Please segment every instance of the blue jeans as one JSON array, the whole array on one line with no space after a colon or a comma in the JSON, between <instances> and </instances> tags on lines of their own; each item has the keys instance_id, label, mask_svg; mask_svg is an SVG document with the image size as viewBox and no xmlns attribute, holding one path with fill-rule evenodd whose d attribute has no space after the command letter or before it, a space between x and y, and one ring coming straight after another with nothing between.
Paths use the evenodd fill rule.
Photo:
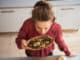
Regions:
<instances>
[{"instance_id":1,"label":"blue jeans","mask_svg":"<svg viewBox=\"0 0 80 60\"><path fill-rule=\"evenodd\" d=\"M52 56L54 54L52 52L47 55L48 56ZM26 50L25 53L27 56L31 56L29 53L28 54Z\"/></svg>"}]
</instances>

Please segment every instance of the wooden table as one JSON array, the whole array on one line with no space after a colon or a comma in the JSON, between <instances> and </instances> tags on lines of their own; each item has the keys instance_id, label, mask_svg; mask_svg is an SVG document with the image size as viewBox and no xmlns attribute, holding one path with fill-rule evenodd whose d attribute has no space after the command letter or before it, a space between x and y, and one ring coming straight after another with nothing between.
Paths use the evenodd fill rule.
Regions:
<instances>
[{"instance_id":1,"label":"wooden table","mask_svg":"<svg viewBox=\"0 0 80 60\"><path fill-rule=\"evenodd\" d=\"M76 60L80 60L80 55L76 55L78 56L72 57L60 56L54 56L42 57L21 57L9 58L0 58L0 60ZM63 59L63 58L64 58L65 59Z\"/></svg>"}]
</instances>

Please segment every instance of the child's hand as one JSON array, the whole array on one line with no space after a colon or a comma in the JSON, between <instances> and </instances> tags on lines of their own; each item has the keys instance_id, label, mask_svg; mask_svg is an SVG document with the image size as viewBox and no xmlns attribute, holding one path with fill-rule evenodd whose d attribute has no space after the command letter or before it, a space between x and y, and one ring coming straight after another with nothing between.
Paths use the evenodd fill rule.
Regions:
<instances>
[{"instance_id":1,"label":"child's hand","mask_svg":"<svg viewBox=\"0 0 80 60\"><path fill-rule=\"evenodd\" d=\"M21 45L22 49L26 49L28 46L28 41L27 41L23 39L21 42Z\"/></svg>"},{"instance_id":2,"label":"child's hand","mask_svg":"<svg viewBox=\"0 0 80 60\"><path fill-rule=\"evenodd\" d=\"M68 56L72 57L76 56L76 53L74 52L70 52L70 55Z\"/></svg>"},{"instance_id":3,"label":"child's hand","mask_svg":"<svg viewBox=\"0 0 80 60\"><path fill-rule=\"evenodd\" d=\"M29 50L36 50L28 47L29 40L27 41L23 39L21 42L22 44L21 45L22 49Z\"/></svg>"},{"instance_id":4,"label":"child's hand","mask_svg":"<svg viewBox=\"0 0 80 60\"><path fill-rule=\"evenodd\" d=\"M23 39L21 42L21 45L22 49L26 49L25 48L27 45L27 41Z\"/></svg>"}]
</instances>

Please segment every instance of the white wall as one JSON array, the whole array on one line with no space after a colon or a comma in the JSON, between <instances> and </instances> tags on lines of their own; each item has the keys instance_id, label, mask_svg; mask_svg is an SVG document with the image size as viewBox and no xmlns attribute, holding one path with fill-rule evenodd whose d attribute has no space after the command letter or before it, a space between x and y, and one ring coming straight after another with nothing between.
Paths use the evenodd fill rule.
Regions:
<instances>
[{"instance_id":1,"label":"white wall","mask_svg":"<svg viewBox=\"0 0 80 60\"><path fill-rule=\"evenodd\" d=\"M37 2L35 1L40 1L38 0L0 0L0 7L25 7L23 6L31 7ZM52 1L48 1L53 5L63 5L66 4L64 5L68 4L66 5L71 4L80 4L80 0L60 0L56 1L54 0Z\"/></svg>"},{"instance_id":2,"label":"white wall","mask_svg":"<svg viewBox=\"0 0 80 60\"><path fill-rule=\"evenodd\" d=\"M0 7L23 7L27 6L28 8L28 6L31 7L37 2L35 1L39 1L37 0L0 0Z\"/></svg>"}]
</instances>

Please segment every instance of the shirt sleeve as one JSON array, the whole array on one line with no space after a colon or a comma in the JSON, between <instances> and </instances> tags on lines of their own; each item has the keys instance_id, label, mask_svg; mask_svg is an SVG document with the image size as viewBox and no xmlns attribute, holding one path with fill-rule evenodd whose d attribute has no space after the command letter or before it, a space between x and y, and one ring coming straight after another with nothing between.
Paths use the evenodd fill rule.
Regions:
<instances>
[{"instance_id":1,"label":"shirt sleeve","mask_svg":"<svg viewBox=\"0 0 80 60\"><path fill-rule=\"evenodd\" d=\"M22 49L21 46L21 41L22 39L26 39L26 37L28 33L28 29L26 29L26 22L24 22L21 28L20 29L20 30L17 37L15 42L16 42L18 48L21 49Z\"/></svg>"},{"instance_id":2,"label":"shirt sleeve","mask_svg":"<svg viewBox=\"0 0 80 60\"><path fill-rule=\"evenodd\" d=\"M56 42L58 46L61 51L64 51L67 56L70 55L70 52L67 45L64 40L63 37L61 25L58 24L56 27L56 31L55 42Z\"/></svg>"}]
</instances>

